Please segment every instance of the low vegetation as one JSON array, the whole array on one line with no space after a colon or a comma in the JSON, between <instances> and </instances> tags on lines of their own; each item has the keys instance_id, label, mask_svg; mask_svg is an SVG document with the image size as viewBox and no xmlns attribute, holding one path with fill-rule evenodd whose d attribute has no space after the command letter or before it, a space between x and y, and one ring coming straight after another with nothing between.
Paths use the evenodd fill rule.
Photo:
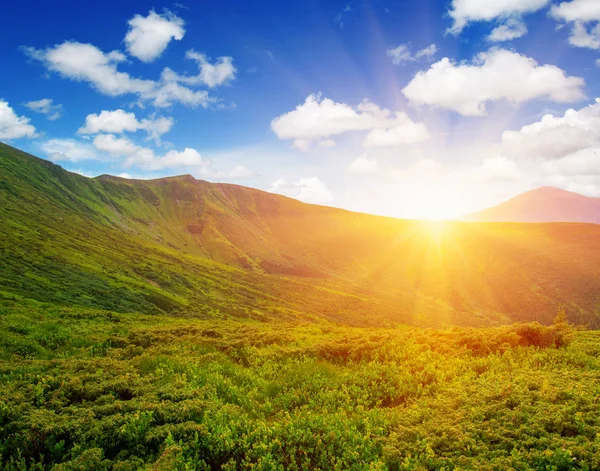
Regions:
<instances>
[{"instance_id":1,"label":"low vegetation","mask_svg":"<svg viewBox=\"0 0 600 471\"><path fill-rule=\"evenodd\" d=\"M597 404L600 393L600 333L574 330L561 318L553 325L523 324L487 329L454 328L445 331L413 328L361 329L322 323L277 324L186 319L44 305L3 302L0 309L0 455L3 469L10 470L166 470L255 469L270 470L345 469L368 470L530 469L535 470L599 469L600 410Z\"/></svg>"}]
</instances>

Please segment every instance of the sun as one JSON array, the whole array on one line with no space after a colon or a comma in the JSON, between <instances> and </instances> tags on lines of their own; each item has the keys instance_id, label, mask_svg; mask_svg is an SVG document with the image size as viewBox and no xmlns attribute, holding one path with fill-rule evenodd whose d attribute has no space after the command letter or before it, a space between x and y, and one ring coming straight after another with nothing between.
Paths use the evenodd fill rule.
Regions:
<instances>
[{"instance_id":1,"label":"sun","mask_svg":"<svg viewBox=\"0 0 600 471\"><path fill-rule=\"evenodd\" d=\"M412 194L407 205L407 210L411 218L427 220L448 220L456 218L465 213L463 203L457 192L447 188L430 185L420 188Z\"/></svg>"}]
</instances>

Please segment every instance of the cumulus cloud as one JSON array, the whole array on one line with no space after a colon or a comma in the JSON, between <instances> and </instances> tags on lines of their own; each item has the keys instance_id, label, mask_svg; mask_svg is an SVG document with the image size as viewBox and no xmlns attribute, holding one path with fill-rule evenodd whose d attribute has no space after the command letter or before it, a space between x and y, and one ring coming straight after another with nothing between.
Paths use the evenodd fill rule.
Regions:
<instances>
[{"instance_id":1,"label":"cumulus cloud","mask_svg":"<svg viewBox=\"0 0 600 471\"><path fill-rule=\"evenodd\" d=\"M127 138L123 137L119 138L112 134L100 134L93 139L93 146L100 151L116 156L133 156L142 152L144 150Z\"/></svg>"},{"instance_id":2,"label":"cumulus cloud","mask_svg":"<svg viewBox=\"0 0 600 471\"><path fill-rule=\"evenodd\" d=\"M565 157L554 160L544 161L542 167L543 171L548 174L557 174L567 176L590 175L600 175L600 146L585 149L577 151Z\"/></svg>"},{"instance_id":3,"label":"cumulus cloud","mask_svg":"<svg viewBox=\"0 0 600 471\"><path fill-rule=\"evenodd\" d=\"M497 156L484 159L483 163L478 167L471 171L470 175L474 180L483 182L496 181L516 181L522 179L524 175L515 162L503 156Z\"/></svg>"},{"instance_id":4,"label":"cumulus cloud","mask_svg":"<svg viewBox=\"0 0 600 471\"><path fill-rule=\"evenodd\" d=\"M370 158L366 153L353 161L349 167L349 170L354 173L359 173L363 174L376 173L379 168L379 164L377 160L378 159Z\"/></svg>"},{"instance_id":5,"label":"cumulus cloud","mask_svg":"<svg viewBox=\"0 0 600 471\"><path fill-rule=\"evenodd\" d=\"M579 21L583 22L600 21L600 3L596 0L573 0L562 2L552 7L551 14L554 18L568 22L574 22Z\"/></svg>"},{"instance_id":6,"label":"cumulus cloud","mask_svg":"<svg viewBox=\"0 0 600 471\"><path fill-rule=\"evenodd\" d=\"M494 42L501 42L508 41L519 38L527 34L528 30L525 24L522 20L514 18L510 18L503 24L493 29L488 38L489 41Z\"/></svg>"},{"instance_id":7,"label":"cumulus cloud","mask_svg":"<svg viewBox=\"0 0 600 471\"><path fill-rule=\"evenodd\" d=\"M502 134L501 153L509 157L523 159L536 159L541 161L541 170L546 176L539 181L540 184L556 186L587 195L595 195L600 193L600 98L595 103L577 110L573 109L568 110L562 116L546 115L539 121L523 127L517 131L507 131Z\"/></svg>"},{"instance_id":8,"label":"cumulus cloud","mask_svg":"<svg viewBox=\"0 0 600 471\"><path fill-rule=\"evenodd\" d=\"M550 114L543 116L540 121L523 127L518 131L505 131L502 135L501 149L503 155L521 158L525 157L549 160L562 158L581 150L600 146L600 99L596 99L595 103L579 110L569 109L561 118Z\"/></svg>"},{"instance_id":9,"label":"cumulus cloud","mask_svg":"<svg viewBox=\"0 0 600 471\"><path fill-rule=\"evenodd\" d=\"M254 177L256 174L243 165L237 165L230 169L223 170L213 169L211 160L204 159L197 150L192 148L185 148L182 152L172 149L162 153L158 153L151 148L141 146L124 136L118 136L106 132L105 134L97 134L91 142L72 139L50 139L41 144L41 149L54 161L66 161L75 162L93 160L106 160L119 164L124 168L134 167L148 171L155 171L174 168L180 168L199 176L230 180ZM126 178L131 178L130 173L124 173L119 176Z\"/></svg>"},{"instance_id":10,"label":"cumulus cloud","mask_svg":"<svg viewBox=\"0 0 600 471\"><path fill-rule=\"evenodd\" d=\"M284 179L278 179L272 183L268 190L269 192L279 194L300 200L308 203L319 204L329 203L333 200L333 196L325 184L317 177L304 177L295 182L289 182Z\"/></svg>"},{"instance_id":11,"label":"cumulus cloud","mask_svg":"<svg viewBox=\"0 0 600 471\"><path fill-rule=\"evenodd\" d=\"M404 95L415 104L423 104L453 110L463 115L472 116L486 115L486 103L492 101L507 100L516 104L538 98L545 98L561 103L578 101L584 98L583 87L585 83L582 78L567 76L563 70L553 65L540 65L534 60L518 53L502 49L491 49L490 51L477 55L472 63L455 63L446 57L434 64L426 71L419 72L403 90Z\"/></svg>"},{"instance_id":12,"label":"cumulus cloud","mask_svg":"<svg viewBox=\"0 0 600 471\"><path fill-rule=\"evenodd\" d=\"M95 46L72 41L68 41L45 49L23 48L28 56L43 63L48 70L55 72L64 77L75 81L86 82L101 93L110 96L119 96L129 94L136 95L141 102L150 101L155 107L167 107L177 103L192 107L199 106L208 107L214 101L205 90L195 90L181 85L177 82L164 80L156 81L136 78L118 70L118 65L127 59L120 51L113 51L105 53Z\"/></svg>"},{"instance_id":13,"label":"cumulus cloud","mask_svg":"<svg viewBox=\"0 0 600 471\"><path fill-rule=\"evenodd\" d=\"M66 161L75 162L89 160L98 160L100 157L94 148L88 143L81 142L73 139L51 139L42 143L41 148L43 152L47 154L52 161Z\"/></svg>"},{"instance_id":14,"label":"cumulus cloud","mask_svg":"<svg viewBox=\"0 0 600 471\"><path fill-rule=\"evenodd\" d=\"M128 93L136 93L141 94L150 93L156 85L153 81L133 78L127 73L117 71L117 65L127 59L120 51L113 51L105 53L93 45L70 41L61 44L45 49L25 48L25 52L32 58L41 61L50 70L58 73L64 77L79 81L89 82L102 93L111 96L116 96Z\"/></svg>"},{"instance_id":15,"label":"cumulus cloud","mask_svg":"<svg viewBox=\"0 0 600 471\"><path fill-rule=\"evenodd\" d=\"M100 151L115 157L123 158L123 166L128 167L135 166L147 170L159 170L167 168L180 167L201 167L209 165L201 156L199 152L192 148L186 148L182 151L170 150L161 156L156 154L152 149L139 146L134 143L126 137L117 137L112 134L100 134L95 137L93 141L93 146Z\"/></svg>"},{"instance_id":16,"label":"cumulus cloud","mask_svg":"<svg viewBox=\"0 0 600 471\"><path fill-rule=\"evenodd\" d=\"M453 20L453 24L448 31L453 34L459 34L470 22L504 20L517 17L540 10L549 4L551 0L504 0L500 1L496 0L452 0L451 8L449 14Z\"/></svg>"},{"instance_id":17,"label":"cumulus cloud","mask_svg":"<svg viewBox=\"0 0 600 471\"><path fill-rule=\"evenodd\" d=\"M386 53L394 65L400 65L404 63L417 60L423 58L428 59L432 59L438 51L436 44L431 44L431 45L418 51L413 55L410 50L408 45L399 45L389 49L387 49Z\"/></svg>"},{"instance_id":18,"label":"cumulus cloud","mask_svg":"<svg viewBox=\"0 0 600 471\"><path fill-rule=\"evenodd\" d=\"M6 140L23 138L27 137L32 138L36 136L36 130L34 126L30 124L30 119L26 117L17 115L12 107L10 107L8 103L0 98L0 139L6 139Z\"/></svg>"},{"instance_id":19,"label":"cumulus cloud","mask_svg":"<svg viewBox=\"0 0 600 471\"><path fill-rule=\"evenodd\" d=\"M327 140L332 136L354 131L369 131L379 129L396 129L393 138L388 136L375 136L365 141L365 145L391 145L395 139L395 144L418 142L424 140L425 124L412 122L404 112L393 113L389 110L381 108L366 100L362 102L355 108L347 104L335 102L327 98L323 98L318 94L313 94L308 96L303 104L299 105L295 109L276 118L271 123L271 128L278 138L293 141L293 146L303 151L309 149L313 143ZM422 131L415 133L415 127Z\"/></svg>"},{"instance_id":20,"label":"cumulus cloud","mask_svg":"<svg viewBox=\"0 0 600 471\"><path fill-rule=\"evenodd\" d=\"M170 12L160 15L151 10L146 17L140 15L136 15L128 21L129 29L124 40L128 53L144 62L151 62L161 56L171 40L181 40L185 34L184 21Z\"/></svg>"},{"instance_id":21,"label":"cumulus cloud","mask_svg":"<svg viewBox=\"0 0 600 471\"><path fill-rule=\"evenodd\" d=\"M234 79L237 71L233 64L233 58L228 56L218 58L214 64L211 64L205 55L192 50L186 52L186 58L194 60L198 65L200 74L193 76L180 75L167 68L163 71L162 79L167 82L176 82L183 83L187 85L205 85L211 88L224 84Z\"/></svg>"},{"instance_id":22,"label":"cumulus cloud","mask_svg":"<svg viewBox=\"0 0 600 471\"><path fill-rule=\"evenodd\" d=\"M78 134L114 133L119 134L125 132L135 132L139 130L145 130L148 134L149 138L158 139L164 134L170 131L174 124L173 118L159 117L152 117L139 121L133 112L127 112L121 109L111 111L104 110L99 114L89 114L86 118L85 125L78 130Z\"/></svg>"},{"instance_id":23,"label":"cumulus cloud","mask_svg":"<svg viewBox=\"0 0 600 471\"><path fill-rule=\"evenodd\" d=\"M584 23L576 22L573 26L571 34L569 37L569 42L572 46L591 49L600 49L600 23L593 26L588 29Z\"/></svg>"},{"instance_id":24,"label":"cumulus cloud","mask_svg":"<svg viewBox=\"0 0 600 471\"><path fill-rule=\"evenodd\" d=\"M48 120L54 121L58 119L62 116L63 110L62 104L55 104L52 99L45 98L36 101L32 101L25 103L28 108L35 112L46 115Z\"/></svg>"},{"instance_id":25,"label":"cumulus cloud","mask_svg":"<svg viewBox=\"0 0 600 471\"><path fill-rule=\"evenodd\" d=\"M568 23L572 23L572 30L569 38L569 42L572 46L593 49L600 49L600 17L600 3L596 0L575 0L568 2L563 2L552 7L551 14L555 19Z\"/></svg>"},{"instance_id":26,"label":"cumulus cloud","mask_svg":"<svg viewBox=\"0 0 600 471\"><path fill-rule=\"evenodd\" d=\"M392 127L385 129L382 128L374 129L367 134L364 143L365 147L390 147L427 141L431 136L425 124L412 121L405 113L397 112L395 120L396 124Z\"/></svg>"}]
</instances>

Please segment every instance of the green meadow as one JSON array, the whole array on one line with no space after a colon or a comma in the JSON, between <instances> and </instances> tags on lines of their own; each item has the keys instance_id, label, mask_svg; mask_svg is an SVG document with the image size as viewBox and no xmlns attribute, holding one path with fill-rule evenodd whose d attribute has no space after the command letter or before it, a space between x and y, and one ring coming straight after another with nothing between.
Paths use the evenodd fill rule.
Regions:
<instances>
[{"instance_id":1,"label":"green meadow","mask_svg":"<svg viewBox=\"0 0 600 471\"><path fill-rule=\"evenodd\" d=\"M600 395L600 334L589 331L575 331L563 321L553 325L523 324L486 329L352 328L322 323L269 323L199 320L5 302L1 306L0 423L0 454L5 470L259 469L264 470L353 469L360 470L493 469L595 470L600 466L600 412L597 401Z\"/></svg>"}]
</instances>

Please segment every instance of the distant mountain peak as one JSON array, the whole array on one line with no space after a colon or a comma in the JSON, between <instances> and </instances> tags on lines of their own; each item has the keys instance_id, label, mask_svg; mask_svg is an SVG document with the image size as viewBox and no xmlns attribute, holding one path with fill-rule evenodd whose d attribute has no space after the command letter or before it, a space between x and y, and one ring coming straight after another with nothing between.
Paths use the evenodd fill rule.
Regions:
<instances>
[{"instance_id":1,"label":"distant mountain peak","mask_svg":"<svg viewBox=\"0 0 600 471\"><path fill-rule=\"evenodd\" d=\"M468 215L463 219L470 221L485 222L575 222L600 224L600 198L589 197L567 190L550 186L543 186L520 194L496 206Z\"/></svg>"}]
</instances>

